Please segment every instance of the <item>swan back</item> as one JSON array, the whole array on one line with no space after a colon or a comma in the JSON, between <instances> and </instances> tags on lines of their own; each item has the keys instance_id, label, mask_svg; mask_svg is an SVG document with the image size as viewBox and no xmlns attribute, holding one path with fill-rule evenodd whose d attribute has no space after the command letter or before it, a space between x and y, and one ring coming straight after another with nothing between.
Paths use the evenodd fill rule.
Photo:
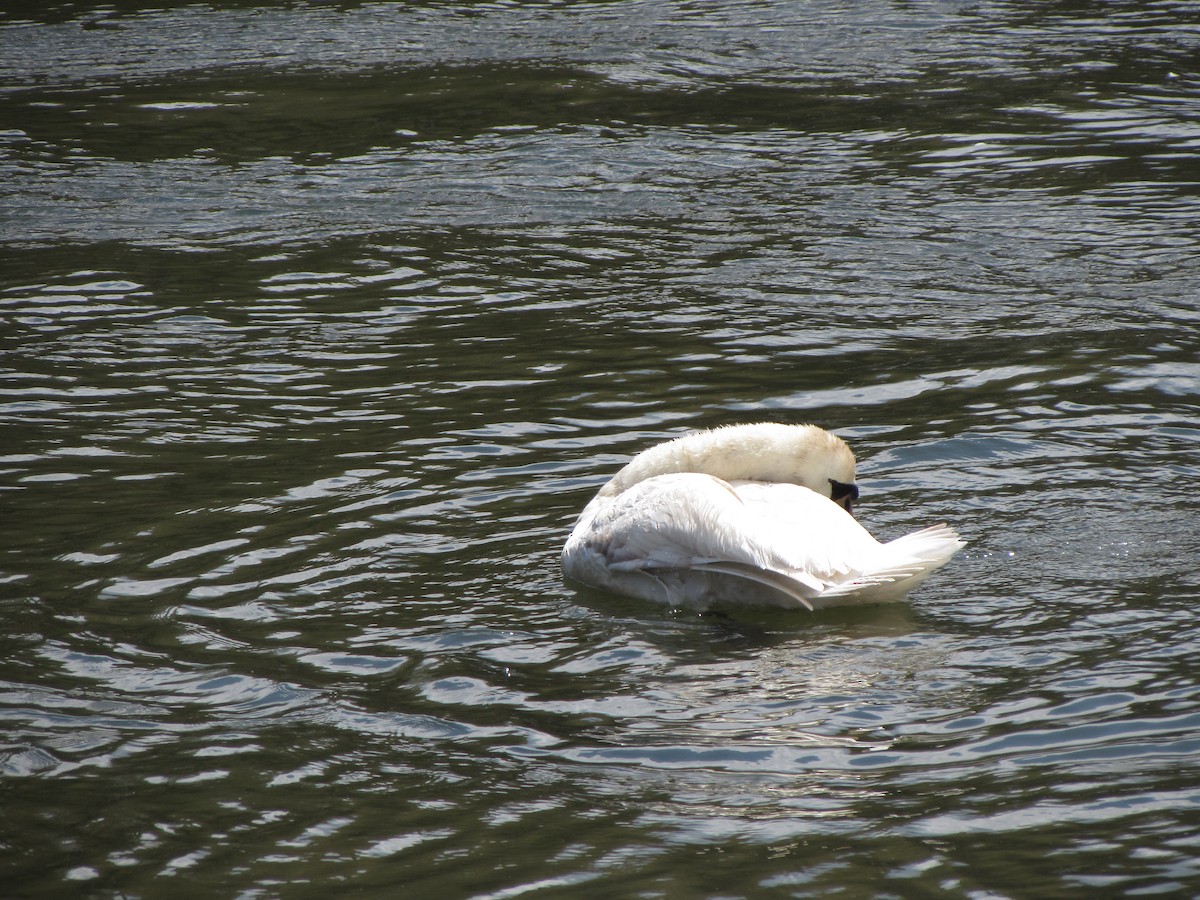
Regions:
<instances>
[{"instance_id":1,"label":"swan back","mask_svg":"<svg viewBox=\"0 0 1200 900\"><path fill-rule=\"evenodd\" d=\"M649 478L672 473L703 473L728 481L748 481L798 484L827 497L831 495L831 481L853 486L855 479L855 456L843 440L817 426L758 423L727 426L683 436L648 449L637 455L600 490L598 497L612 497Z\"/></svg>"}]
</instances>

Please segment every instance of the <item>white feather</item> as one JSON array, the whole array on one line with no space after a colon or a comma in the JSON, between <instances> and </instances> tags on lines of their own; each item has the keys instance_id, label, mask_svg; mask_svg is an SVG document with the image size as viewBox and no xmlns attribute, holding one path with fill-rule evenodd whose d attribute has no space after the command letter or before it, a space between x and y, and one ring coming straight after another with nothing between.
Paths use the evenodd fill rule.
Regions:
<instances>
[{"instance_id":1,"label":"white feather","mask_svg":"<svg viewBox=\"0 0 1200 900\"><path fill-rule=\"evenodd\" d=\"M581 514L563 550L564 573L571 578L623 594L675 604L752 603L808 608L899 600L964 545L955 532L941 524L882 545L842 507L810 486L854 482L854 457L842 441L814 426L748 425L720 429L672 441L640 454L602 489ZM753 478L759 457L772 477L787 477L786 482ZM716 468L722 476L697 469Z\"/></svg>"}]
</instances>

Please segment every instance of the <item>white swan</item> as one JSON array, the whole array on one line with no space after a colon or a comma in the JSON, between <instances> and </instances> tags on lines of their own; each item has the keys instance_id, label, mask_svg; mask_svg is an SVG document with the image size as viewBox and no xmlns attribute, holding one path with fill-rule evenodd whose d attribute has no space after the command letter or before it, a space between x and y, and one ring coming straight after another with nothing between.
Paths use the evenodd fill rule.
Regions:
<instances>
[{"instance_id":1,"label":"white swan","mask_svg":"<svg viewBox=\"0 0 1200 900\"><path fill-rule=\"evenodd\" d=\"M940 524L880 545L851 515L851 501L857 498L854 455L842 439L816 426L762 423L730 426L684 436L640 452L601 489L580 515L562 553L563 573L571 579L633 597L702 607L713 601L816 609L832 606L900 600L965 544L953 529Z\"/></svg>"}]
</instances>

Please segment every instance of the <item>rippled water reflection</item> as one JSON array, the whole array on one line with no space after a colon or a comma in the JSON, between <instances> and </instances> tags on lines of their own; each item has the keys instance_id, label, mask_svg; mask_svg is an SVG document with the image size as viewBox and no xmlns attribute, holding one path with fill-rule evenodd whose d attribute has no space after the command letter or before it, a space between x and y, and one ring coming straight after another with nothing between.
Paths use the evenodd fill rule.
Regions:
<instances>
[{"instance_id":1,"label":"rippled water reflection","mask_svg":"<svg viewBox=\"0 0 1200 900\"><path fill-rule=\"evenodd\" d=\"M1098 892L1192 894L1199 886L1197 622L1198 266L1196 3L1123 4L633 4L11 5L0 15L0 209L5 261L0 287L0 690L3 880L21 895L151 896L182 887L244 897L352 890L371 895L540 896L1095 896ZM577 510L631 452L686 429L753 419L818 422L843 434L860 454L863 520L885 538L945 519L972 543L904 605L819 613L671 611L562 584L556 557Z\"/></svg>"}]
</instances>

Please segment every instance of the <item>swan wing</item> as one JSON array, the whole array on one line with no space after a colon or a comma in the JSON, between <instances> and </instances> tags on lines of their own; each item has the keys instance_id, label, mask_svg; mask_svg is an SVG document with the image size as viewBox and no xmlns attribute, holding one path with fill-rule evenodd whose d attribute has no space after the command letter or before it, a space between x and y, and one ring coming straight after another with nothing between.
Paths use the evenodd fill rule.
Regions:
<instances>
[{"instance_id":1,"label":"swan wing","mask_svg":"<svg viewBox=\"0 0 1200 900\"><path fill-rule=\"evenodd\" d=\"M608 564L614 568L675 567L694 566L722 561L759 564L766 562L754 539L753 523L744 503L730 484L716 477L695 473L678 473L655 477L639 483L600 507L591 523L591 532L605 544Z\"/></svg>"},{"instance_id":2,"label":"swan wing","mask_svg":"<svg viewBox=\"0 0 1200 900\"><path fill-rule=\"evenodd\" d=\"M570 569L571 558L581 556L582 544L611 573L661 573L666 571L720 574L770 587L800 606L813 609L813 600L854 573L853 549L879 545L843 510L828 499L797 485L760 485L732 484L712 476L696 473L675 473L644 480L613 498L602 501L585 512L568 543L564 559Z\"/></svg>"},{"instance_id":3,"label":"swan wing","mask_svg":"<svg viewBox=\"0 0 1200 900\"><path fill-rule=\"evenodd\" d=\"M597 497L584 511L563 551L564 572L578 580L626 593L673 602L695 602L721 589L726 599L750 599L746 591L730 590L707 576L723 576L770 589L770 602L812 609L837 604L898 600L949 559L963 543L952 529L940 524L881 545L851 516L827 498L799 485L728 481L700 473L675 473L647 479L613 497Z\"/></svg>"},{"instance_id":4,"label":"swan wing","mask_svg":"<svg viewBox=\"0 0 1200 900\"><path fill-rule=\"evenodd\" d=\"M941 523L880 544L853 516L837 514L843 511L825 498L791 484L749 483L733 485L754 512L754 518L774 534L787 534L780 548L787 564L818 576L825 584L814 604L819 607L838 603L898 600L948 561L965 543L954 530Z\"/></svg>"},{"instance_id":5,"label":"swan wing","mask_svg":"<svg viewBox=\"0 0 1200 900\"><path fill-rule=\"evenodd\" d=\"M758 541L769 548L777 565L788 570L806 573L820 580L826 588L833 582L839 582L865 571L877 557L880 545L858 521L830 499L804 487L789 483L734 482L732 486L744 503Z\"/></svg>"},{"instance_id":6,"label":"swan wing","mask_svg":"<svg viewBox=\"0 0 1200 900\"><path fill-rule=\"evenodd\" d=\"M724 562L703 563L688 567L693 571L723 574L768 587L789 598L797 604L811 611L815 611L814 598L822 595L824 587L820 582L801 573L785 573L736 562L728 561Z\"/></svg>"}]
</instances>

